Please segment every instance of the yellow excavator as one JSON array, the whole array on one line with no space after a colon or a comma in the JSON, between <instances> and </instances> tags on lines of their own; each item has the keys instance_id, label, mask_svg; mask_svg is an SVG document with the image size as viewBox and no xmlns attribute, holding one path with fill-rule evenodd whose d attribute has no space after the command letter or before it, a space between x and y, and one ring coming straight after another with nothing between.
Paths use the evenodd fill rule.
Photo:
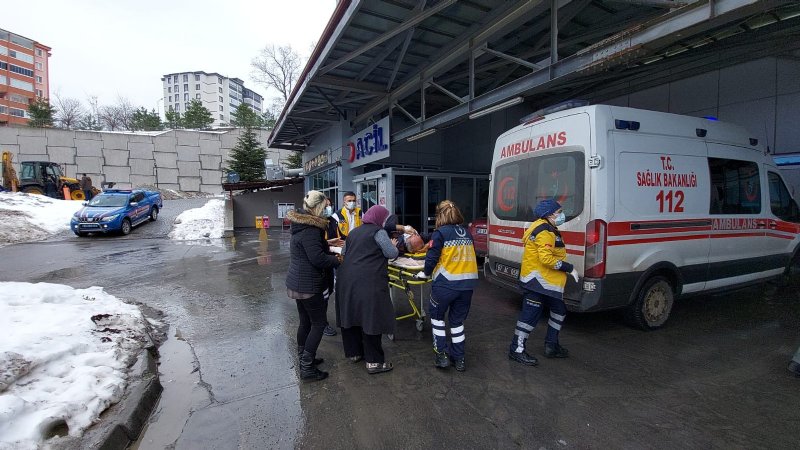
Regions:
<instances>
[{"instance_id":1,"label":"yellow excavator","mask_svg":"<svg viewBox=\"0 0 800 450\"><path fill-rule=\"evenodd\" d=\"M20 174L18 178L12 163L13 154L5 150L2 154L3 171L3 189L10 191L18 191L40 195L47 195L54 198L62 199L67 198L73 200L85 200L85 195L79 186L79 179L64 176L62 168L58 163L46 161L24 161L20 163Z\"/></svg>"}]
</instances>

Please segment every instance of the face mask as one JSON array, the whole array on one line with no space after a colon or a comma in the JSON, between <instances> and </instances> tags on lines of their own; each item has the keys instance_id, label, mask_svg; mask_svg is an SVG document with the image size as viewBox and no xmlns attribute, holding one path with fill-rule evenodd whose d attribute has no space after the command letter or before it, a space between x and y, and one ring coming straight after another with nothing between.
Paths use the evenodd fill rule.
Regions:
<instances>
[{"instance_id":1,"label":"face mask","mask_svg":"<svg viewBox=\"0 0 800 450\"><path fill-rule=\"evenodd\" d=\"M351 210L351 211L355 209L356 205L354 201L349 201L351 202L347 202L345 206L347 208L345 209Z\"/></svg>"},{"instance_id":2,"label":"face mask","mask_svg":"<svg viewBox=\"0 0 800 450\"><path fill-rule=\"evenodd\" d=\"M332 207L330 206L326 206L323 212L323 217L325 217L326 218L331 216L332 214Z\"/></svg>"},{"instance_id":3,"label":"face mask","mask_svg":"<svg viewBox=\"0 0 800 450\"><path fill-rule=\"evenodd\" d=\"M555 216L554 222L555 226L559 226L566 222L565 214L562 212Z\"/></svg>"}]
</instances>

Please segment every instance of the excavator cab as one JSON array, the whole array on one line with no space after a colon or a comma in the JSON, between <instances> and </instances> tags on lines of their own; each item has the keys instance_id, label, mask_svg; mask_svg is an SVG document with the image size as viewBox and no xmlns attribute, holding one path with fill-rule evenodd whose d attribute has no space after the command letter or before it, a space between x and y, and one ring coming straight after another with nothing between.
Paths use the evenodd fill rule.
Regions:
<instances>
[{"instance_id":1,"label":"excavator cab","mask_svg":"<svg viewBox=\"0 0 800 450\"><path fill-rule=\"evenodd\" d=\"M68 199L77 200L85 200L84 192L80 190L78 181L77 179L65 177L61 167L58 163L46 161L24 161L20 163L19 190L31 194L46 195L54 198L63 199L66 193L64 189L65 186L69 188L69 195Z\"/></svg>"}]
</instances>

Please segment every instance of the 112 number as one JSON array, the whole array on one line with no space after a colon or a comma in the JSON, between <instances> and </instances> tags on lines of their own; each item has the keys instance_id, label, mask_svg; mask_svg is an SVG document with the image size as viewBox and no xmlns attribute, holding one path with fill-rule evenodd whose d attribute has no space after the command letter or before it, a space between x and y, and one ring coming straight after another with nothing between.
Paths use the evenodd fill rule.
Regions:
<instances>
[{"instance_id":1,"label":"112 number","mask_svg":"<svg viewBox=\"0 0 800 450\"><path fill-rule=\"evenodd\" d=\"M663 190L657 194L656 199L659 203L659 212L661 213L665 212L665 204L667 212L685 212L682 204L684 200L684 192L679 190L677 191L667 191L666 195Z\"/></svg>"}]
</instances>

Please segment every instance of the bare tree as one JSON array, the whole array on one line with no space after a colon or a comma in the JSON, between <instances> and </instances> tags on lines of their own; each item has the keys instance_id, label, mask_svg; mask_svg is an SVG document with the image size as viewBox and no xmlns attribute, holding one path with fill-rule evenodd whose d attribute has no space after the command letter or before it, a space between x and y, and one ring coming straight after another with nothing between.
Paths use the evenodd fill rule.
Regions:
<instances>
[{"instance_id":1,"label":"bare tree","mask_svg":"<svg viewBox=\"0 0 800 450\"><path fill-rule=\"evenodd\" d=\"M133 115L136 109L126 98L119 96L116 104L103 106L99 107L98 114L99 121L110 131L123 130L131 130L132 127Z\"/></svg>"},{"instance_id":2,"label":"bare tree","mask_svg":"<svg viewBox=\"0 0 800 450\"><path fill-rule=\"evenodd\" d=\"M56 91L54 95L55 99L55 106L57 110L55 118L56 122L63 128L72 129L78 126L86 114L84 107L78 99L67 97L63 97L59 91Z\"/></svg>"},{"instance_id":3,"label":"bare tree","mask_svg":"<svg viewBox=\"0 0 800 450\"><path fill-rule=\"evenodd\" d=\"M254 81L262 84L267 87L276 89L280 94L282 98L282 103L287 102L291 92L299 77L302 63L302 59L289 45L285 46L276 46L271 44L263 48L259 55L251 61L252 72L251 77Z\"/></svg>"}]
</instances>

